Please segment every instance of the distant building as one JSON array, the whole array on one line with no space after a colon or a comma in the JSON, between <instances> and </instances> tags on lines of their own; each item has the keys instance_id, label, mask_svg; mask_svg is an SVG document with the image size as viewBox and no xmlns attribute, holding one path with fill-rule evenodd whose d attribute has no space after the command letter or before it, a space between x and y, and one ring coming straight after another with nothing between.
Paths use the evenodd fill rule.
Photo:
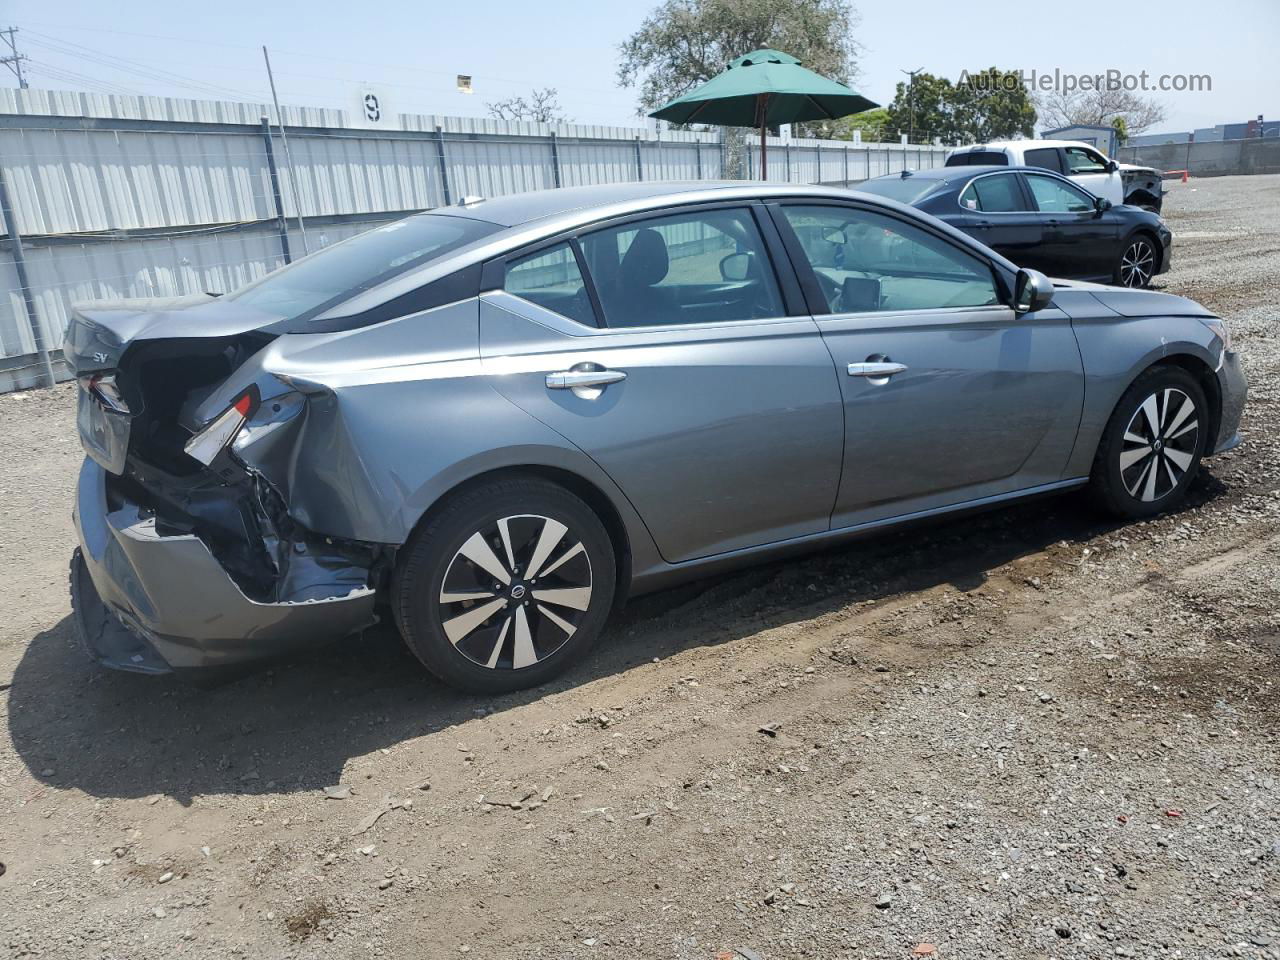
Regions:
<instances>
[{"instance_id":1,"label":"distant building","mask_svg":"<svg viewBox=\"0 0 1280 960\"><path fill-rule=\"evenodd\" d=\"M1055 129L1043 131L1042 137L1046 139L1080 141L1090 144L1109 157L1114 156L1117 145L1117 132L1114 127L1107 125L1093 125L1077 124Z\"/></svg>"},{"instance_id":2,"label":"distant building","mask_svg":"<svg viewBox=\"0 0 1280 960\"><path fill-rule=\"evenodd\" d=\"M1136 135L1127 139L1125 146L1160 145L1174 143L1186 143L1193 136L1196 143L1248 139L1259 137L1280 137L1280 120L1265 121L1260 115L1257 119L1239 123L1219 124L1213 127L1199 128L1193 131Z\"/></svg>"}]
</instances>

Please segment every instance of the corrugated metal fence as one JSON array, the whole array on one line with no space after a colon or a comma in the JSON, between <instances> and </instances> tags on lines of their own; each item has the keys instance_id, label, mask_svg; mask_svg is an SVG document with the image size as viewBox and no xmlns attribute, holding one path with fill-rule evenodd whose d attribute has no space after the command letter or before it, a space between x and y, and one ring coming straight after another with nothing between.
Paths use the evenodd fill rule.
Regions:
<instances>
[{"instance_id":1,"label":"corrugated metal fence","mask_svg":"<svg viewBox=\"0 0 1280 960\"><path fill-rule=\"evenodd\" d=\"M72 302L229 291L303 254L300 213L311 252L388 220L473 195L489 197L537 189L620 181L751 178L759 168L759 145L747 142L736 171L718 134L404 115L398 131L349 129L341 111L285 107L284 114L292 171L265 105L37 91L0 90L0 173L10 207L0 274L0 392L41 382L37 333L51 349L60 345ZM944 147L806 140L769 140L770 181L847 183L907 168L941 165ZM9 229L20 237L30 304L19 281L18 244Z\"/></svg>"},{"instance_id":2,"label":"corrugated metal fence","mask_svg":"<svg viewBox=\"0 0 1280 960\"><path fill-rule=\"evenodd\" d=\"M1280 138L1270 137L1241 140L1202 141L1189 143L1149 144L1119 148L1116 158L1121 161L1153 167L1162 171L1187 170L1190 176L1212 176L1280 173Z\"/></svg>"}]
</instances>

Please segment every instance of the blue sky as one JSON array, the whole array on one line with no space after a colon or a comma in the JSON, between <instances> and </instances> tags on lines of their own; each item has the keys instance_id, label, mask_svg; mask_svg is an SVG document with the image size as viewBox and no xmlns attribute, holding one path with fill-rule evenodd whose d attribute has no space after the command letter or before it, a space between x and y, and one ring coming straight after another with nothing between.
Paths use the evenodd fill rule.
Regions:
<instances>
[{"instance_id":1,"label":"blue sky","mask_svg":"<svg viewBox=\"0 0 1280 960\"><path fill-rule=\"evenodd\" d=\"M484 116L486 103L539 87L556 86L566 112L581 123L636 123L634 91L615 86L617 45L636 28L654 4L651 0L477 0L449 3L397 0L363 5L314 0L304 3L166 0L58 0L1 0L0 20L20 28L19 45L32 60L31 84L40 87L105 89L206 98L263 99L268 96L259 45L270 46L282 102L347 107L358 82L378 83L395 111ZM1280 35L1280 3L1275 0L1164 0L1160 2L1059 4L1016 2L957 3L953 0L862 0L857 38L864 45L859 92L886 104L904 68L920 68L956 79L961 71L995 64L1011 69L1092 73L1114 69L1129 73L1211 75L1213 92L1159 94L1168 109L1167 131L1280 113L1280 80L1276 79L1274 43ZM476 92L471 97L455 92L455 76L472 74Z\"/></svg>"}]
</instances>

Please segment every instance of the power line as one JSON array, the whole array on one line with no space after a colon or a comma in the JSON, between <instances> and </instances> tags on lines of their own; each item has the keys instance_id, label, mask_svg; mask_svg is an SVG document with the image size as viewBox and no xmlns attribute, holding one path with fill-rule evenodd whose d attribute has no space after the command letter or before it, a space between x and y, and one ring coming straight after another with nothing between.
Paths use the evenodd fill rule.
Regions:
<instances>
[{"instance_id":1,"label":"power line","mask_svg":"<svg viewBox=\"0 0 1280 960\"><path fill-rule=\"evenodd\" d=\"M18 28L10 26L6 29L0 30L10 51L9 55L0 58L0 62L9 68L16 75L19 89L28 89L28 84L24 76L22 64L30 58L18 52L16 40L16 35Z\"/></svg>"},{"instance_id":2,"label":"power line","mask_svg":"<svg viewBox=\"0 0 1280 960\"><path fill-rule=\"evenodd\" d=\"M339 57L307 51L277 49L277 54L356 66L374 66L382 68L411 71L415 74L437 76L448 79L448 88L452 89L457 72L426 68L419 64L404 64ZM95 28L92 32L225 48L247 52L256 48L243 45L181 37ZM500 84L527 89L532 84L528 78L503 77L490 74L474 74L476 82L487 84ZM426 85L376 79L379 84L440 93L443 88ZM339 77L283 69L275 71L283 76L340 81ZM626 106L609 101L576 97L582 103L625 110ZM243 68L204 63L201 68L208 69L243 72ZM573 92L600 92L586 87L566 87L562 84L552 83L557 89ZM66 24L44 24L62 29L90 29ZM85 49L90 49L68 41L58 41ZM203 86L217 88L213 83ZM369 81L377 78L364 77ZM29 33L37 33L27 28Z\"/></svg>"},{"instance_id":3,"label":"power line","mask_svg":"<svg viewBox=\"0 0 1280 960\"><path fill-rule=\"evenodd\" d=\"M86 46L43 34L37 31L28 31L33 37L31 42L50 51L82 60L93 64L158 82L190 89L224 98L239 99L259 99L258 95L234 88L209 83L181 74L153 67Z\"/></svg>"}]
</instances>

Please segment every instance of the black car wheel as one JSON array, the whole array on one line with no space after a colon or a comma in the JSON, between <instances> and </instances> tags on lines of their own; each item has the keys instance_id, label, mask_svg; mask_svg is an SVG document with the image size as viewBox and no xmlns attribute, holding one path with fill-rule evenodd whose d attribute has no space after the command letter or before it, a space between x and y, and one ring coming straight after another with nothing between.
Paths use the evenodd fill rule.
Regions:
<instances>
[{"instance_id":1,"label":"black car wheel","mask_svg":"<svg viewBox=\"0 0 1280 960\"><path fill-rule=\"evenodd\" d=\"M1097 452L1091 478L1093 491L1104 508L1118 517L1137 518L1149 516L1179 506L1198 472L1209 423L1206 399L1196 379L1179 367L1161 365L1144 372L1124 394L1110 418Z\"/></svg>"},{"instance_id":2,"label":"black car wheel","mask_svg":"<svg viewBox=\"0 0 1280 960\"><path fill-rule=\"evenodd\" d=\"M1126 243L1121 253L1114 272L1114 280L1117 284L1133 288L1146 287L1159 269L1159 256L1154 240L1147 234L1139 233L1130 238Z\"/></svg>"},{"instance_id":3,"label":"black car wheel","mask_svg":"<svg viewBox=\"0 0 1280 960\"><path fill-rule=\"evenodd\" d=\"M531 478L497 481L456 496L417 531L401 555L393 584L392 606L401 632L410 649L432 673L451 685L476 693L499 693L544 683L580 659L594 641L609 614L615 590L615 558L608 535L599 518L582 500L555 484Z\"/></svg>"}]
</instances>

